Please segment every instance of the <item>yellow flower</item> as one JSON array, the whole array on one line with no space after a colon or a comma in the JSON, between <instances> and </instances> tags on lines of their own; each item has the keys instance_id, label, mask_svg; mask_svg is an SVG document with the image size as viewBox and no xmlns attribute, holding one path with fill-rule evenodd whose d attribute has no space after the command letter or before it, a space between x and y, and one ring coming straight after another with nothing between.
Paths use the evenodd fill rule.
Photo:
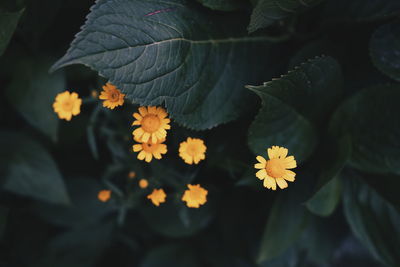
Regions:
<instances>
[{"instance_id":1,"label":"yellow flower","mask_svg":"<svg viewBox=\"0 0 400 267\"><path fill-rule=\"evenodd\" d=\"M192 138L188 137L186 141L180 143L179 151L179 155L187 164L191 164L193 163L198 164L200 160L204 160L205 158L206 147L202 139Z\"/></svg>"},{"instance_id":2,"label":"yellow flower","mask_svg":"<svg viewBox=\"0 0 400 267\"><path fill-rule=\"evenodd\" d=\"M134 113L133 116L136 120L131 125L140 125L140 127L134 130L132 134L134 135L135 139L137 139L141 142L148 142L149 140L153 143L155 143L162 139L165 139L167 134L166 130L170 129L170 119L165 117L169 116L166 111L161 107L150 106L146 107L139 107L139 113Z\"/></svg>"},{"instance_id":3,"label":"yellow flower","mask_svg":"<svg viewBox=\"0 0 400 267\"><path fill-rule=\"evenodd\" d=\"M199 208L199 206L205 204L207 201L207 197L208 191L200 186L199 184L195 185L187 184L189 185L187 185L189 189L185 191L182 197L182 201L185 201L188 207L193 208Z\"/></svg>"},{"instance_id":4,"label":"yellow flower","mask_svg":"<svg viewBox=\"0 0 400 267\"><path fill-rule=\"evenodd\" d=\"M99 191L98 195L98 199L102 202L106 202L110 199L111 195L111 191L109 190L103 190Z\"/></svg>"},{"instance_id":5,"label":"yellow flower","mask_svg":"<svg viewBox=\"0 0 400 267\"><path fill-rule=\"evenodd\" d=\"M166 140L161 138L160 142L155 143L147 142L142 143L133 145L133 151L136 152L140 152L137 157L140 160L146 160L144 161L149 162L151 161L153 157L157 159L161 159L162 157L161 153L162 154L166 154L167 152L167 146L162 143Z\"/></svg>"},{"instance_id":6,"label":"yellow flower","mask_svg":"<svg viewBox=\"0 0 400 267\"><path fill-rule=\"evenodd\" d=\"M122 106L124 102L124 100L125 94L122 94L120 90L110 83L106 83L106 85L102 87L103 89L99 97L99 99L104 100L103 105L103 106L108 108L113 109L118 106Z\"/></svg>"},{"instance_id":7,"label":"yellow flower","mask_svg":"<svg viewBox=\"0 0 400 267\"><path fill-rule=\"evenodd\" d=\"M155 206L159 206L161 204L159 203L164 203L166 198L166 195L163 189L154 189L151 194L148 195L147 198L150 199Z\"/></svg>"},{"instance_id":8,"label":"yellow flower","mask_svg":"<svg viewBox=\"0 0 400 267\"><path fill-rule=\"evenodd\" d=\"M296 161L293 156L287 157L288 149L281 147L277 146L273 146L267 150L268 154L269 160L267 160L261 156L257 156L256 159L260 162L253 165L257 169L261 169L256 173L256 177L263 181L264 187L269 189L276 190L276 183L282 189L288 187L287 181L294 182L296 174L288 169L296 168Z\"/></svg>"},{"instance_id":9,"label":"yellow flower","mask_svg":"<svg viewBox=\"0 0 400 267\"><path fill-rule=\"evenodd\" d=\"M134 171L130 171L128 174L128 178L133 179L136 177L136 173Z\"/></svg>"},{"instance_id":10,"label":"yellow flower","mask_svg":"<svg viewBox=\"0 0 400 267\"><path fill-rule=\"evenodd\" d=\"M77 93L73 92L73 93L68 92L70 91L66 91L62 93L60 93L56 96L55 101L53 104L53 108L55 113L57 113L59 118L62 119L66 119L64 120L70 121L72 117L78 115L80 112L80 107L82 103L82 101L79 97Z\"/></svg>"},{"instance_id":11,"label":"yellow flower","mask_svg":"<svg viewBox=\"0 0 400 267\"><path fill-rule=\"evenodd\" d=\"M143 189L147 188L149 183L148 182L146 179L140 179L139 182L139 187Z\"/></svg>"}]
</instances>

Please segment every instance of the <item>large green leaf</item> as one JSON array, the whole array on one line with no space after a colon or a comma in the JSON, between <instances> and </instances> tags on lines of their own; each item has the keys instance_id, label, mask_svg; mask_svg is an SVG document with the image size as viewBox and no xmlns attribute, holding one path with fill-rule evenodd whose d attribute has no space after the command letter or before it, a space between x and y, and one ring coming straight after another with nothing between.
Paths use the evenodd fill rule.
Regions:
<instances>
[{"instance_id":1,"label":"large green leaf","mask_svg":"<svg viewBox=\"0 0 400 267\"><path fill-rule=\"evenodd\" d=\"M66 84L65 81L64 73L60 72L52 75L48 73L49 64L42 60L26 60L18 63L13 79L6 91L6 95L9 101L15 108L29 123L48 136L54 141L56 141L57 137L58 124L59 120L53 110L52 105L57 94L65 89Z\"/></svg>"},{"instance_id":2,"label":"large green leaf","mask_svg":"<svg viewBox=\"0 0 400 267\"><path fill-rule=\"evenodd\" d=\"M400 174L400 105L397 103L400 98L400 85L387 85L385 86L378 86L362 90L352 97L348 99L338 108L333 117L331 123L331 131L338 135L350 135L352 146L352 153L349 162L350 165L362 171L381 174Z\"/></svg>"},{"instance_id":3,"label":"large green leaf","mask_svg":"<svg viewBox=\"0 0 400 267\"><path fill-rule=\"evenodd\" d=\"M257 116L250 127L248 137L250 149L257 155L265 153L265 149L273 145L283 146L289 149L290 153L294 155L299 162L304 161L310 154L313 150L317 141L317 134L314 125L324 119L337 101L341 95L342 83L342 76L340 67L336 61L330 57L321 57L310 60L291 71L286 75L268 82L261 86L248 86L248 88L258 94L262 100L262 107Z\"/></svg>"},{"instance_id":4,"label":"large green leaf","mask_svg":"<svg viewBox=\"0 0 400 267\"><path fill-rule=\"evenodd\" d=\"M313 213L322 216L328 216L332 214L339 202L341 198L341 181L336 177L331 180L327 183L309 200L306 203L307 208Z\"/></svg>"},{"instance_id":5,"label":"large green leaf","mask_svg":"<svg viewBox=\"0 0 400 267\"><path fill-rule=\"evenodd\" d=\"M250 96L242 87L252 81L259 80L257 76L261 73L260 66L269 66L266 57L269 47L264 37L248 37L242 24L245 18L237 15L225 15L209 13L185 0L148 1L136 0L98 0L92 8L85 25L76 37L66 55L53 66L52 70L73 64L83 64L92 68L108 79L125 93L130 101L144 105L160 105L164 103L170 114L177 122L190 128L205 129L235 119L248 104L245 99Z\"/></svg>"},{"instance_id":6,"label":"large green leaf","mask_svg":"<svg viewBox=\"0 0 400 267\"><path fill-rule=\"evenodd\" d=\"M22 14L24 10L23 9L17 12L8 12L1 9L0 10L0 56L3 54L17 26L19 19Z\"/></svg>"},{"instance_id":7,"label":"large green leaf","mask_svg":"<svg viewBox=\"0 0 400 267\"><path fill-rule=\"evenodd\" d=\"M281 255L295 243L300 237L307 225L309 214L304 205L301 205L307 196L309 190L309 186L306 180L294 182L288 189L283 192L281 192L275 201L269 214L268 220L262 237L257 262L261 263L265 261L271 260ZM308 175L302 175L303 178Z\"/></svg>"},{"instance_id":8,"label":"large green leaf","mask_svg":"<svg viewBox=\"0 0 400 267\"><path fill-rule=\"evenodd\" d=\"M281 20L300 11L302 11L319 3L324 0L258 0L255 6L251 15L251 19L248 28L248 32L253 32L257 30L268 26L279 20Z\"/></svg>"},{"instance_id":9,"label":"large green leaf","mask_svg":"<svg viewBox=\"0 0 400 267\"><path fill-rule=\"evenodd\" d=\"M400 2L397 0L354 0L350 1L346 0L329 0L326 5L322 16L327 19L334 19L354 21L365 21L377 19L389 16L394 15L400 11Z\"/></svg>"},{"instance_id":10,"label":"large green leaf","mask_svg":"<svg viewBox=\"0 0 400 267\"><path fill-rule=\"evenodd\" d=\"M205 6L209 8L214 10L227 11L232 11L240 8L244 6L246 6L245 5L247 1L245 0L196 0L201 3Z\"/></svg>"},{"instance_id":11,"label":"large green leaf","mask_svg":"<svg viewBox=\"0 0 400 267\"><path fill-rule=\"evenodd\" d=\"M356 236L377 259L389 266L399 266L400 262L400 257L398 250L400 243L400 230L398 226L400 219L400 212L387 202L371 188L363 183L355 177L347 177L346 181L343 201L346 218L353 232Z\"/></svg>"},{"instance_id":12,"label":"large green leaf","mask_svg":"<svg viewBox=\"0 0 400 267\"><path fill-rule=\"evenodd\" d=\"M377 68L385 74L398 81L400 81L400 22L384 25L377 29L373 35L370 42L370 51L372 60Z\"/></svg>"},{"instance_id":13,"label":"large green leaf","mask_svg":"<svg viewBox=\"0 0 400 267\"><path fill-rule=\"evenodd\" d=\"M24 196L26 196L52 203L59 204L69 204L69 198L63 181L60 173L54 161L51 156L40 144L23 134L15 132L0 132L0 158L2 162L0 169L0 173L3 180L3 189Z\"/></svg>"}]
</instances>

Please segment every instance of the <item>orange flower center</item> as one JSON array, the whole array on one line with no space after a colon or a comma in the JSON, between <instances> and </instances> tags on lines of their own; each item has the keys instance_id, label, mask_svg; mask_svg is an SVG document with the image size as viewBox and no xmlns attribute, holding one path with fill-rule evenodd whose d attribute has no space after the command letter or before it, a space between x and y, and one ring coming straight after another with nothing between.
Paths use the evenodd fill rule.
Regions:
<instances>
[{"instance_id":1,"label":"orange flower center","mask_svg":"<svg viewBox=\"0 0 400 267\"><path fill-rule=\"evenodd\" d=\"M152 133L158 130L161 124L161 122L157 115L149 114L145 116L144 116L142 120L141 125L144 131L151 133Z\"/></svg>"},{"instance_id":2,"label":"orange flower center","mask_svg":"<svg viewBox=\"0 0 400 267\"><path fill-rule=\"evenodd\" d=\"M283 161L279 159L271 159L267 161L266 166L266 170L268 175L274 178L281 178L286 170L283 164Z\"/></svg>"},{"instance_id":3,"label":"orange flower center","mask_svg":"<svg viewBox=\"0 0 400 267\"><path fill-rule=\"evenodd\" d=\"M110 99L108 99L112 102L115 102L119 100L119 93L114 91L115 92L113 92L109 95Z\"/></svg>"},{"instance_id":4,"label":"orange flower center","mask_svg":"<svg viewBox=\"0 0 400 267\"><path fill-rule=\"evenodd\" d=\"M159 144L158 143L154 144L153 144L149 142L150 143L142 143L142 147L144 151L151 153L155 151L157 148Z\"/></svg>"},{"instance_id":5,"label":"orange flower center","mask_svg":"<svg viewBox=\"0 0 400 267\"><path fill-rule=\"evenodd\" d=\"M62 107L64 111L72 111L73 107L73 105L72 101L68 100L67 100L62 103Z\"/></svg>"},{"instance_id":6,"label":"orange flower center","mask_svg":"<svg viewBox=\"0 0 400 267\"><path fill-rule=\"evenodd\" d=\"M187 151L186 151L190 156L194 156L198 154L198 149L197 145L193 144L189 144L187 147Z\"/></svg>"}]
</instances>

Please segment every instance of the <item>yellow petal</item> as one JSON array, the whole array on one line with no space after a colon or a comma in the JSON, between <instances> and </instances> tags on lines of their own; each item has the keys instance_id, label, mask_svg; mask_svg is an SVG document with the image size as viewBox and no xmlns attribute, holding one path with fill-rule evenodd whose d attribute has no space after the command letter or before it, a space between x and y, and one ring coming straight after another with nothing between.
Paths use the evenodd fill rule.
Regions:
<instances>
[{"instance_id":1,"label":"yellow petal","mask_svg":"<svg viewBox=\"0 0 400 267\"><path fill-rule=\"evenodd\" d=\"M263 169L259 170L256 174L256 177L261 180L267 177L267 173L265 169Z\"/></svg>"},{"instance_id":2,"label":"yellow petal","mask_svg":"<svg viewBox=\"0 0 400 267\"><path fill-rule=\"evenodd\" d=\"M136 152L143 150L142 149L142 145L138 144L134 144L136 145L133 145L133 151Z\"/></svg>"},{"instance_id":3,"label":"yellow petal","mask_svg":"<svg viewBox=\"0 0 400 267\"><path fill-rule=\"evenodd\" d=\"M293 171L287 170L286 169L283 175L283 178L288 181L293 182L295 179L296 174Z\"/></svg>"},{"instance_id":4,"label":"yellow petal","mask_svg":"<svg viewBox=\"0 0 400 267\"><path fill-rule=\"evenodd\" d=\"M146 153L145 160L147 162L151 162L152 158L152 154L150 153Z\"/></svg>"},{"instance_id":5,"label":"yellow petal","mask_svg":"<svg viewBox=\"0 0 400 267\"><path fill-rule=\"evenodd\" d=\"M264 187L265 187L269 189L276 190L276 183L275 179L269 176L265 176L267 177L265 178L263 183Z\"/></svg>"},{"instance_id":6,"label":"yellow petal","mask_svg":"<svg viewBox=\"0 0 400 267\"><path fill-rule=\"evenodd\" d=\"M265 168L265 164L263 163L256 163L254 166L254 168L258 169L262 169Z\"/></svg>"},{"instance_id":7,"label":"yellow petal","mask_svg":"<svg viewBox=\"0 0 400 267\"><path fill-rule=\"evenodd\" d=\"M143 160L145 158L146 154L146 152L142 150L142 152L141 150L137 157L139 160Z\"/></svg>"},{"instance_id":8,"label":"yellow petal","mask_svg":"<svg viewBox=\"0 0 400 267\"><path fill-rule=\"evenodd\" d=\"M142 141L144 142L148 142L148 141L150 137L150 133L146 132L144 132L142 137Z\"/></svg>"},{"instance_id":9,"label":"yellow petal","mask_svg":"<svg viewBox=\"0 0 400 267\"><path fill-rule=\"evenodd\" d=\"M285 163L284 161L284 167L288 169L296 168L297 166L296 161L295 161L293 156L290 156L284 159Z\"/></svg>"},{"instance_id":10,"label":"yellow petal","mask_svg":"<svg viewBox=\"0 0 400 267\"><path fill-rule=\"evenodd\" d=\"M265 164L266 163L266 159L265 158L261 156L257 156L256 159L261 163Z\"/></svg>"},{"instance_id":11,"label":"yellow petal","mask_svg":"<svg viewBox=\"0 0 400 267\"><path fill-rule=\"evenodd\" d=\"M144 130L140 127L136 129L131 133L136 137L134 138L139 138L140 140L140 137L144 134Z\"/></svg>"},{"instance_id":12,"label":"yellow petal","mask_svg":"<svg viewBox=\"0 0 400 267\"><path fill-rule=\"evenodd\" d=\"M147 108L145 107L139 107L139 110L138 108L140 115L144 117L148 112L147 113Z\"/></svg>"},{"instance_id":13,"label":"yellow petal","mask_svg":"<svg viewBox=\"0 0 400 267\"><path fill-rule=\"evenodd\" d=\"M276 181L278 185L281 189L287 188L288 186L287 182L282 178L276 178Z\"/></svg>"},{"instance_id":14,"label":"yellow petal","mask_svg":"<svg viewBox=\"0 0 400 267\"><path fill-rule=\"evenodd\" d=\"M155 134L153 132L151 135L151 140L153 144L157 143L157 138Z\"/></svg>"},{"instance_id":15,"label":"yellow petal","mask_svg":"<svg viewBox=\"0 0 400 267\"><path fill-rule=\"evenodd\" d=\"M277 156L280 158L284 158L286 157L288 153L288 149L281 147L280 146L277 152Z\"/></svg>"},{"instance_id":16,"label":"yellow petal","mask_svg":"<svg viewBox=\"0 0 400 267\"><path fill-rule=\"evenodd\" d=\"M272 159L277 158L277 149L274 145L272 148L268 148L267 151L269 159Z\"/></svg>"},{"instance_id":17,"label":"yellow petal","mask_svg":"<svg viewBox=\"0 0 400 267\"><path fill-rule=\"evenodd\" d=\"M133 116L136 120L140 120L138 121L142 120L143 117L138 113L134 112L136 113L133 113Z\"/></svg>"}]
</instances>

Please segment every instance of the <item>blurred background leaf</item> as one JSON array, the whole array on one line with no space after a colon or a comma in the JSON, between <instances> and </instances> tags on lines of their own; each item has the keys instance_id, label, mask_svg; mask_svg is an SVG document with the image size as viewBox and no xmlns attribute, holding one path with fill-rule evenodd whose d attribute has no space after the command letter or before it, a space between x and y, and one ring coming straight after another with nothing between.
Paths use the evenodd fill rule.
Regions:
<instances>
[{"instance_id":1,"label":"blurred background leaf","mask_svg":"<svg viewBox=\"0 0 400 267\"><path fill-rule=\"evenodd\" d=\"M400 244L400 231L397 226L400 219L399 211L397 210L374 190L364 183L356 176L348 175L345 179L345 183L343 201L345 214L353 232L373 255L387 266L396 266L400 264L400 257L398 253L398 248Z\"/></svg>"},{"instance_id":2,"label":"blurred background leaf","mask_svg":"<svg viewBox=\"0 0 400 267\"><path fill-rule=\"evenodd\" d=\"M0 136L1 147L0 154L2 162L0 170L2 181L2 188L13 193L56 204L69 204L69 198L61 175L54 160L48 152L38 143L25 134L7 131L1 131Z\"/></svg>"},{"instance_id":3,"label":"blurred background leaf","mask_svg":"<svg viewBox=\"0 0 400 267\"><path fill-rule=\"evenodd\" d=\"M48 70L51 65L50 60L43 60L42 57L39 59L21 60L16 65L14 75L11 82L7 88L6 95L8 100L19 113L34 127L46 135L53 141L57 141L59 119L53 110L52 105L57 94L67 89L64 72L59 72L55 74L49 75Z\"/></svg>"},{"instance_id":4,"label":"blurred background leaf","mask_svg":"<svg viewBox=\"0 0 400 267\"><path fill-rule=\"evenodd\" d=\"M24 11L24 9L19 10L21 11L13 12L9 12L5 10L2 9L2 6L0 6L0 57L4 52L17 26L19 20L21 16Z\"/></svg>"},{"instance_id":5,"label":"blurred background leaf","mask_svg":"<svg viewBox=\"0 0 400 267\"><path fill-rule=\"evenodd\" d=\"M395 80L400 81L400 22L394 22L396 23L387 24L380 27L376 30L371 39L370 44L370 51L372 60L377 68L384 73Z\"/></svg>"}]
</instances>

